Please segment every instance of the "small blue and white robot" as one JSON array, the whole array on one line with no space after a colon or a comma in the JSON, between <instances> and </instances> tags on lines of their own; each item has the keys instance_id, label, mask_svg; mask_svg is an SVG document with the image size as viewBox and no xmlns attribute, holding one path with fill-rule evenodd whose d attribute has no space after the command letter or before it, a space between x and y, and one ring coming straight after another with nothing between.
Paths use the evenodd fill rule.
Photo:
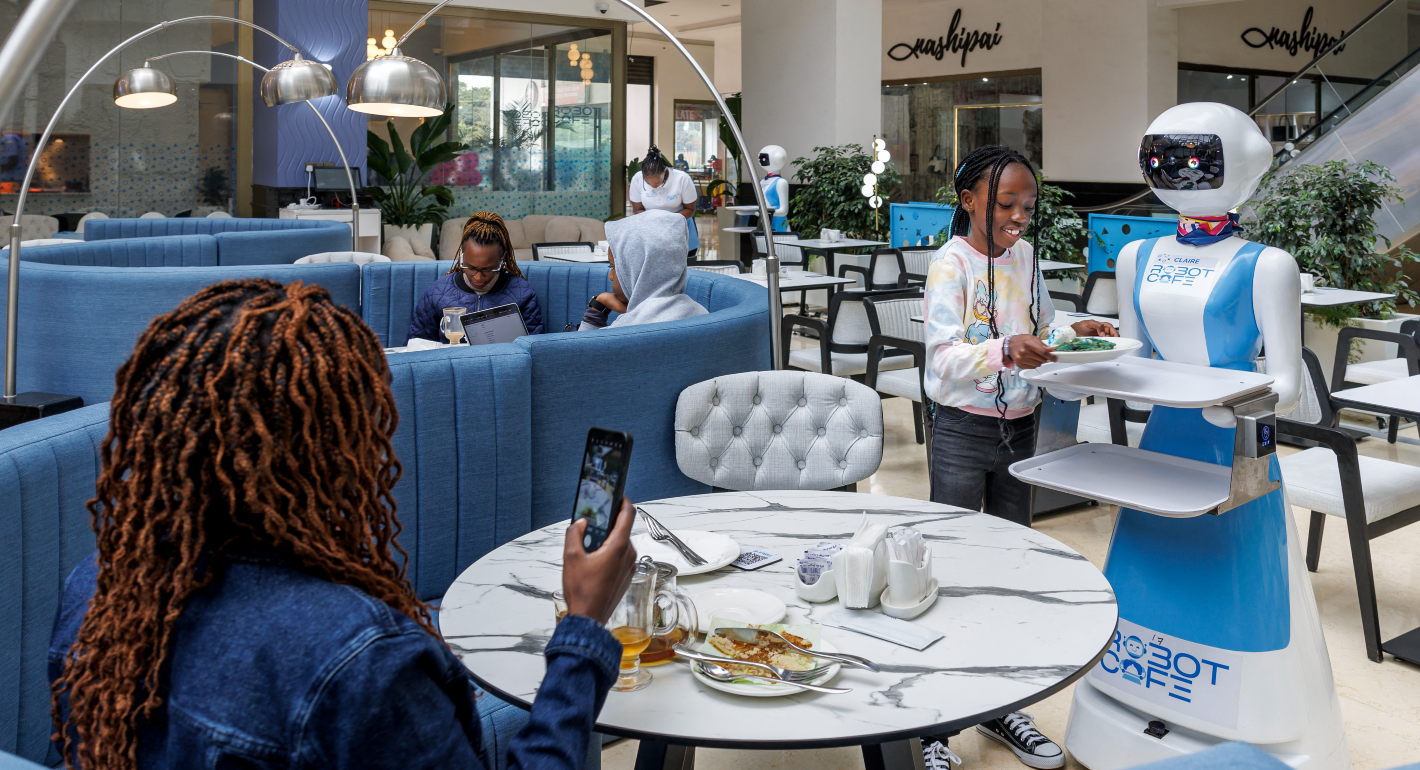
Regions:
<instances>
[{"instance_id":1,"label":"small blue and white robot","mask_svg":"<svg viewBox=\"0 0 1420 770\"><path fill-rule=\"evenodd\" d=\"M778 172L783 169L787 161L786 151L781 146L770 145L761 149L759 156L759 163L767 172L760 183L765 195L767 206L773 210L771 231L776 232L788 232L787 218L789 211L789 184Z\"/></svg>"},{"instance_id":2,"label":"small blue and white robot","mask_svg":"<svg viewBox=\"0 0 1420 770\"><path fill-rule=\"evenodd\" d=\"M1102 661L1077 683L1065 744L1075 758L1092 770L1115 770L1198 751L1229 740L1251 743L1299 770L1346 770L1350 760L1326 646L1297 530L1281 488L1217 515L1173 518L1123 508L1117 519L1105 572L1117 594L1120 618L1118 630ZM1248 115L1224 104L1189 103L1167 110L1150 125L1139 152L1145 179L1163 201L1181 214L1179 235L1129 243L1116 259L1121 335L1143 341L1142 355L1191 364L1255 372L1261 347L1280 415L1297 405L1302 385L1298 266L1290 253L1238 238L1234 210L1252 195L1271 163L1271 146ZM1235 414L1229 408L1182 409L1154 407L1139 445L1143 449L1226 466L1233 463ZM1270 459L1269 482L1281 480L1275 454Z\"/></svg>"}]
</instances>

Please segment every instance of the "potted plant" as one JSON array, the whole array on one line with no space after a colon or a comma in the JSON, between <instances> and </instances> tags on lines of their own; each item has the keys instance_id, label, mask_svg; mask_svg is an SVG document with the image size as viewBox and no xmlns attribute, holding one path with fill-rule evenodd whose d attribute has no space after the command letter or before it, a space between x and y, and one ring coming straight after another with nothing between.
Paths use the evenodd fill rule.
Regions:
<instances>
[{"instance_id":1,"label":"potted plant","mask_svg":"<svg viewBox=\"0 0 1420 770\"><path fill-rule=\"evenodd\" d=\"M445 135L452 118L454 106L451 102L440 116L425 120L411 133L407 149L392 120L387 123L388 142L373 132L367 132L367 161L369 167L385 181L384 185L364 188L379 207L385 228L384 237L417 235L426 245L430 244L433 227L442 223L453 200L453 193L444 185L424 185L425 179L434 168L455 158L459 153L468 149L468 145L449 141L439 142Z\"/></svg>"},{"instance_id":2,"label":"potted plant","mask_svg":"<svg viewBox=\"0 0 1420 770\"><path fill-rule=\"evenodd\" d=\"M1420 260L1414 252L1403 246L1389 254L1376 252L1380 241L1388 251L1392 242L1375 232L1375 213L1385 201L1403 202L1391 171L1371 161L1357 162L1331 161L1321 165L1295 165L1272 171L1265 179L1244 213L1245 234L1252 240L1291 252L1302 271L1317 275L1317 284L1362 291L1394 293L1406 304L1415 305L1420 298L1403 276L1403 265ZM1418 316L1396 313L1397 299L1357 305L1306 310L1306 343L1320 358L1329 374L1339 330L1350 325L1397 332L1402 321ZM1394 346L1372 341L1362 341L1351 353L1352 362L1395 356Z\"/></svg>"},{"instance_id":3,"label":"potted plant","mask_svg":"<svg viewBox=\"0 0 1420 770\"><path fill-rule=\"evenodd\" d=\"M799 157L793 161L797 170L793 178L803 184L791 199L789 222L793 230L813 239L822 228L841 230L847 237L864 238L888 232L890 224L886 207L876 210L871 209L861 191L864 176L870 172L873 158L860 144L845 145L813 148L816 155L812 158ZM899 185L902 178L890 164L883 173L877 175L879 194L885 201Z\"/></svg>"}]
</instances>

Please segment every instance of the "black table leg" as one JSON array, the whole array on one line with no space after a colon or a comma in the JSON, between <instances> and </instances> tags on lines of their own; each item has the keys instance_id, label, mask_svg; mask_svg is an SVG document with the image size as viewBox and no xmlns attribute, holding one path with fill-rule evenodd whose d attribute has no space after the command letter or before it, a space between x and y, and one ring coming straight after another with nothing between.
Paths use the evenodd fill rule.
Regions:
<instances>
[{"instance_id":1,"label":"black table leg","mask_svg":"<svg viewBox=\"0 0 1420 770\"><path fill-rule=\"evenodd\" d=\"M694 746L688 746L646 741L640 741L634 770L694 770Z\"/></svg>"},{"instance_id":2,"label":"black table leg","mask_svg":"<svg viewBox=\"0 0 1420 770\"><path fill-rule=\"evenodd\" d=\"M926 770L920 739L913 738L908 740L877 744L865 745L861 747L864 759L865 770Z\"/></svg>"}]
</instances>

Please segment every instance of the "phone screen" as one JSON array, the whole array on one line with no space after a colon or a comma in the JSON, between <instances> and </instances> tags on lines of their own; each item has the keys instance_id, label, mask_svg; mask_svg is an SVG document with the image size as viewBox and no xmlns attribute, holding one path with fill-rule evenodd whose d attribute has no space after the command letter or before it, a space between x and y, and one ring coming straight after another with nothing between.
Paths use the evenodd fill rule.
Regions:
<instances>
[{"instance_id":1,"label":"phone screen","mask_svg":"<svg viewBox=\"0 0 1420 770\"><path fill-rule=\"evenodd\" d=\"M615 523L616 513L620 506L623 493L631 446L631 437L625 433L593 428L588 435L574 507L573 521L586 518L587 524L582 546L589 552L597 550L605 540Z\"/></svg>"}]
</instances>

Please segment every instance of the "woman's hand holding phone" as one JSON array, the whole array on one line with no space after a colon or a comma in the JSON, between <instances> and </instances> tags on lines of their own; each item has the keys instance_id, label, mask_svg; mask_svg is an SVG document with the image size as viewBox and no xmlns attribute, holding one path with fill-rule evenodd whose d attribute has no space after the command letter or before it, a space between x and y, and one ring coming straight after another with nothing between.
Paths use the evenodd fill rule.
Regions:
<instances>
[{"instance_id":1,"label":"woman's hand holding phone","mask_svg":"<svg viewBox=\"0 0 1420 770\"><path fill-rule=\"evenodd\" d=\"M603 624L608 620L629 585L637 555L631 543L631 530L635 517L635 505L623 497L613 528L601 546L595 551L587 552L582 544L587 524L587 519L578 519L568 528L565 540L562 585L569 613L583 615Z\"/></svg>"}]
</instances>

